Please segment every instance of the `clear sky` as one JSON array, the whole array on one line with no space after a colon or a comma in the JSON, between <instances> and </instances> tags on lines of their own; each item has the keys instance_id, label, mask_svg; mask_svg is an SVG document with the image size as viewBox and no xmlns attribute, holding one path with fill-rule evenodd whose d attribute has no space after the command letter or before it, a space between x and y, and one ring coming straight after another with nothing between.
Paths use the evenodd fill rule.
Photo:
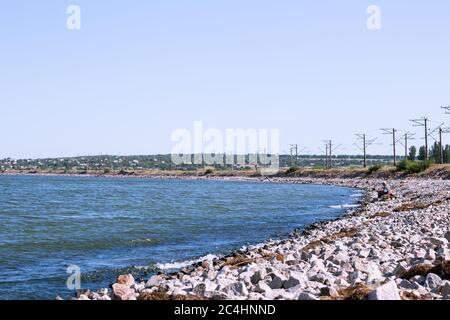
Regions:
<instances>
[{"instance_id":1,"label":"clear sky","mask_svg":"<svg viewBox=\"0 0 450 320\"><path fill-rule=\"evenodd\" d=\"M381 144L372 147L371 153L390 153L389 138L381 134L379 128L390 127L418 132L407 120L427 115L436 123L450 120L439 107L450 102L450 2L446 0L422 1L400 0L379 1L349 0L338 1L264 0L198 0L192 1L110 0L32 1L2 1L0 10L0 157L37 157L106 154L136 154L169 153L172 147L171 134L177 128L191 129L195 120L201 120L206 128L280 128L281 151L287 151L290 143L306 146L309 153L318 153L324 139L331 138L344 146L338 153L356 153L354 133L366 132L372 136L379 136ZM72 4L81 7L81 29L69 31L66 26L66 8ZM381 31L367 29L367 7L373 4L381 8Z\"/></svg>"}]
</instances>

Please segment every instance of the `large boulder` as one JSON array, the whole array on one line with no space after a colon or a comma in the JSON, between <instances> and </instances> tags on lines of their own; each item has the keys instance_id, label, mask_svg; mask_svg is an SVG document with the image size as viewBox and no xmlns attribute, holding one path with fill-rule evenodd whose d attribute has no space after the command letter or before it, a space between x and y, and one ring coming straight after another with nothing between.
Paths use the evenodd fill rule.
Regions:
<instances>
[{"instance_id":1,"label":"large boulder","mask_svg":"<svg viewBox=\"0 0 450 320\"><path fill-rule=\"evenodd\" d=\"M368 299L371 300L401 300L397 286L395 282L391 281L377 288L368 294Z\"/></svg>"},{"instance_id":2,"label":"large boulder","mask_svg":"<svg viewBox=\"0 0 450 320\"><path fill-rule=\"evenodd\" d=\"M127 274L125 275L120 275L117 280L117 283L125 285L129 287L130 287L135 284L135 280L134 278L131 274Z\"/></svg>"},{"instance_id":3,"label":"large boulder","mask_svg":"<svg viewBox=\"0 0 450 320\"><path fill-rule=\"evenodd\" d=\"M153 275L147 282L145 286L147 288L156 287L160 285L161 285L164 280L162 276L158 275Z\"/></svg>"},{"instance_id":4,"label":"large boulder","mask_svg":"<svg viewBox=\"0 0 450 320\"><path fill-rule=\"evenodd\" d=\"M113 293L115 298L119 300L136 300L136 296L135 291L128 286L123 284L115 283L112 287Z\"/></svg>"},{"instance_id":5,"label":"large boulder","mask_svg":"<svg viewBox=\"0 0 450 320\"><path fill-rule=\"evenodd\" d=\"M438 292L442 286L444 284L442 279L437 275L432 273L429 273L426 278L424 286L430 289L430 290L434 292Z\"/></svg>"}]
</instances>

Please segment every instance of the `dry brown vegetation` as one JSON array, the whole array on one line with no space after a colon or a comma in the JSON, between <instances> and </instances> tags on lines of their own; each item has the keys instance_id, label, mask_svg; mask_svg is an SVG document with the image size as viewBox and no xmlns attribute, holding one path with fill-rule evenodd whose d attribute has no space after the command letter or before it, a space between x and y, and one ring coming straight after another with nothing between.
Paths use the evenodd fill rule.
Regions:
<instances>
[{"instance_id":1,"label":"dry brown vegetation","mask_svg":"<svg viewBox=\"0 0 450 320\"><path fill-rule=\"evenodd\" d=\"M340 231L333 234L327 237L322 238L319 240L313 241L303 247L303 251L307 252L315 249L321 245L323 241L323 243L329 243L336 240L344 238L350 238L355 236L359 232L357 228L352 228L348 229L341 229Z\"/></svg>"},{"instance_id":2,"label":"dry brown vegetation","mask_svg":"<svg viewBox=\"0 0 450 320\"><path fill-rule=\"evenodd\" d=\"M412 267L402 275L400 277L408 280L418 275L426 277L430 272L439 276L443 279L448 280L450 279L450 260L445 260L447 261L439 262L435 265L425 264L417 265Z\"/></svg>"},{"instance_id":3,"label":"dry brown vegetation","mask_svg":"<svg viewBox=\"0 0 450 320\"><path fill-rule=\"evenodd\" d=\"M189 295L169 295L165 293L159 292L154 292L150 293L146 292L142 292L137 299L138 300L145 301L166 300L175 300L179 301L194 300L206 300L206 298L197 296Z\"/></svg>"},{"instance_id":4,"label":"dry brown vegetation","mask_svg":"<svg viewBox=\"0 0 450 320\"><path fill-rule=\"evenodd\" d=\"M421 203L411 202L410 203L406 203L398 207L393 210L395 212L403 212L407 211L416 210L426 209L429 205Z\"/></svg>"},{"instance_id":5,"label":"dry brown vegetation","mask_svg":"<svg viewBox=\"0 0 450 320\"><path fill-rule=\"evenodd\" d=\"M391 213L383 211L384 212L379 212L371 216L370 219L374 219L379 217L384 218L390 217L391 215Z\"/></svg>"},{"instance_id":6,"label":"dry brown vegetation","mask_svg":"<svg viewBox=\"0 0 450 320\"><path fill-rule=\"evenodd\" d=\"M347 288L345 289L339 290L339 299L346 300L367 300L368 296L368 295L373 289L364 284L360 283L352 287Z\"/></svg>"}]
</instances>

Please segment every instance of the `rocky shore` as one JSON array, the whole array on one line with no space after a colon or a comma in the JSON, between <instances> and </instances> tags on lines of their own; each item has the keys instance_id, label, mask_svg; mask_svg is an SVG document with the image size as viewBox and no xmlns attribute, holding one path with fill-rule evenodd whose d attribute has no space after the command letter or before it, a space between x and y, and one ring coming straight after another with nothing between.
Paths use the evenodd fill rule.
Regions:
<instances>
[{"instance_id":1,"label":"rocky shore","mask_svg":"<svg viewBox=\"0 0 450 320\"><path fill-rule=\"evenodd\" d=\"M438 299L450 300L450 180L408 178L388 181L388 185L395 191L395 199L379 199L374 189L380 187L382 180L375 179L272 178L271 182L331 184L363 189L367 191L360 207L350 211L343 217L333 221L317 223L304 230L293 232L290 238L256 245L237 251L233 255L201 262L171 274L158 274L145 281L136 281L132 275L121 275L111 287L96 291L78 290L76 299L85 300L152 300L169 299L184 300L207 299L252 300L326 300L330 299L411 300L421 299L432 300Z\"/></svg>"}]
</instances>

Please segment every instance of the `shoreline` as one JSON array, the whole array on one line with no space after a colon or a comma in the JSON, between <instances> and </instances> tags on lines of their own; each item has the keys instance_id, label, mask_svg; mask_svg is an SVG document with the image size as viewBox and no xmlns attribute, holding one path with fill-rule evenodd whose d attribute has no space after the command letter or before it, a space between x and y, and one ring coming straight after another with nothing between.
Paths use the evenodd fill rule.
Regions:
<instances>
[{"instance_id":1,"label":"shoreline","mask_svg":"<svg viewBox=\"0 0 450 320\"><path fill-rule=\"evenodd\" d=\"M372 190L381 183L381 179L341 179L273 177L270 182L334 185L365 190L365 195L360 207L350 210L340 218L329 221L315 223L300 232L295 230L289 238L248 246L246 250L237 250L232 255L203 261L184 268L175 273L154 275L148 281L136 283L131 275L121 275L111 287L96 291L78 290L76 299L85 300L158 300L162 299L193 300L201 299L230 300L260 300L283 299L287 300L362 299L398 300L425 299L450 299L450 221L450 181L414 178L389 180L389 185L395 189L398 198L386 201L376 201ZM237 177L239 181L257 179ZM200 177L205 180L215 177Z\"/></svg>"}]
</instances>

